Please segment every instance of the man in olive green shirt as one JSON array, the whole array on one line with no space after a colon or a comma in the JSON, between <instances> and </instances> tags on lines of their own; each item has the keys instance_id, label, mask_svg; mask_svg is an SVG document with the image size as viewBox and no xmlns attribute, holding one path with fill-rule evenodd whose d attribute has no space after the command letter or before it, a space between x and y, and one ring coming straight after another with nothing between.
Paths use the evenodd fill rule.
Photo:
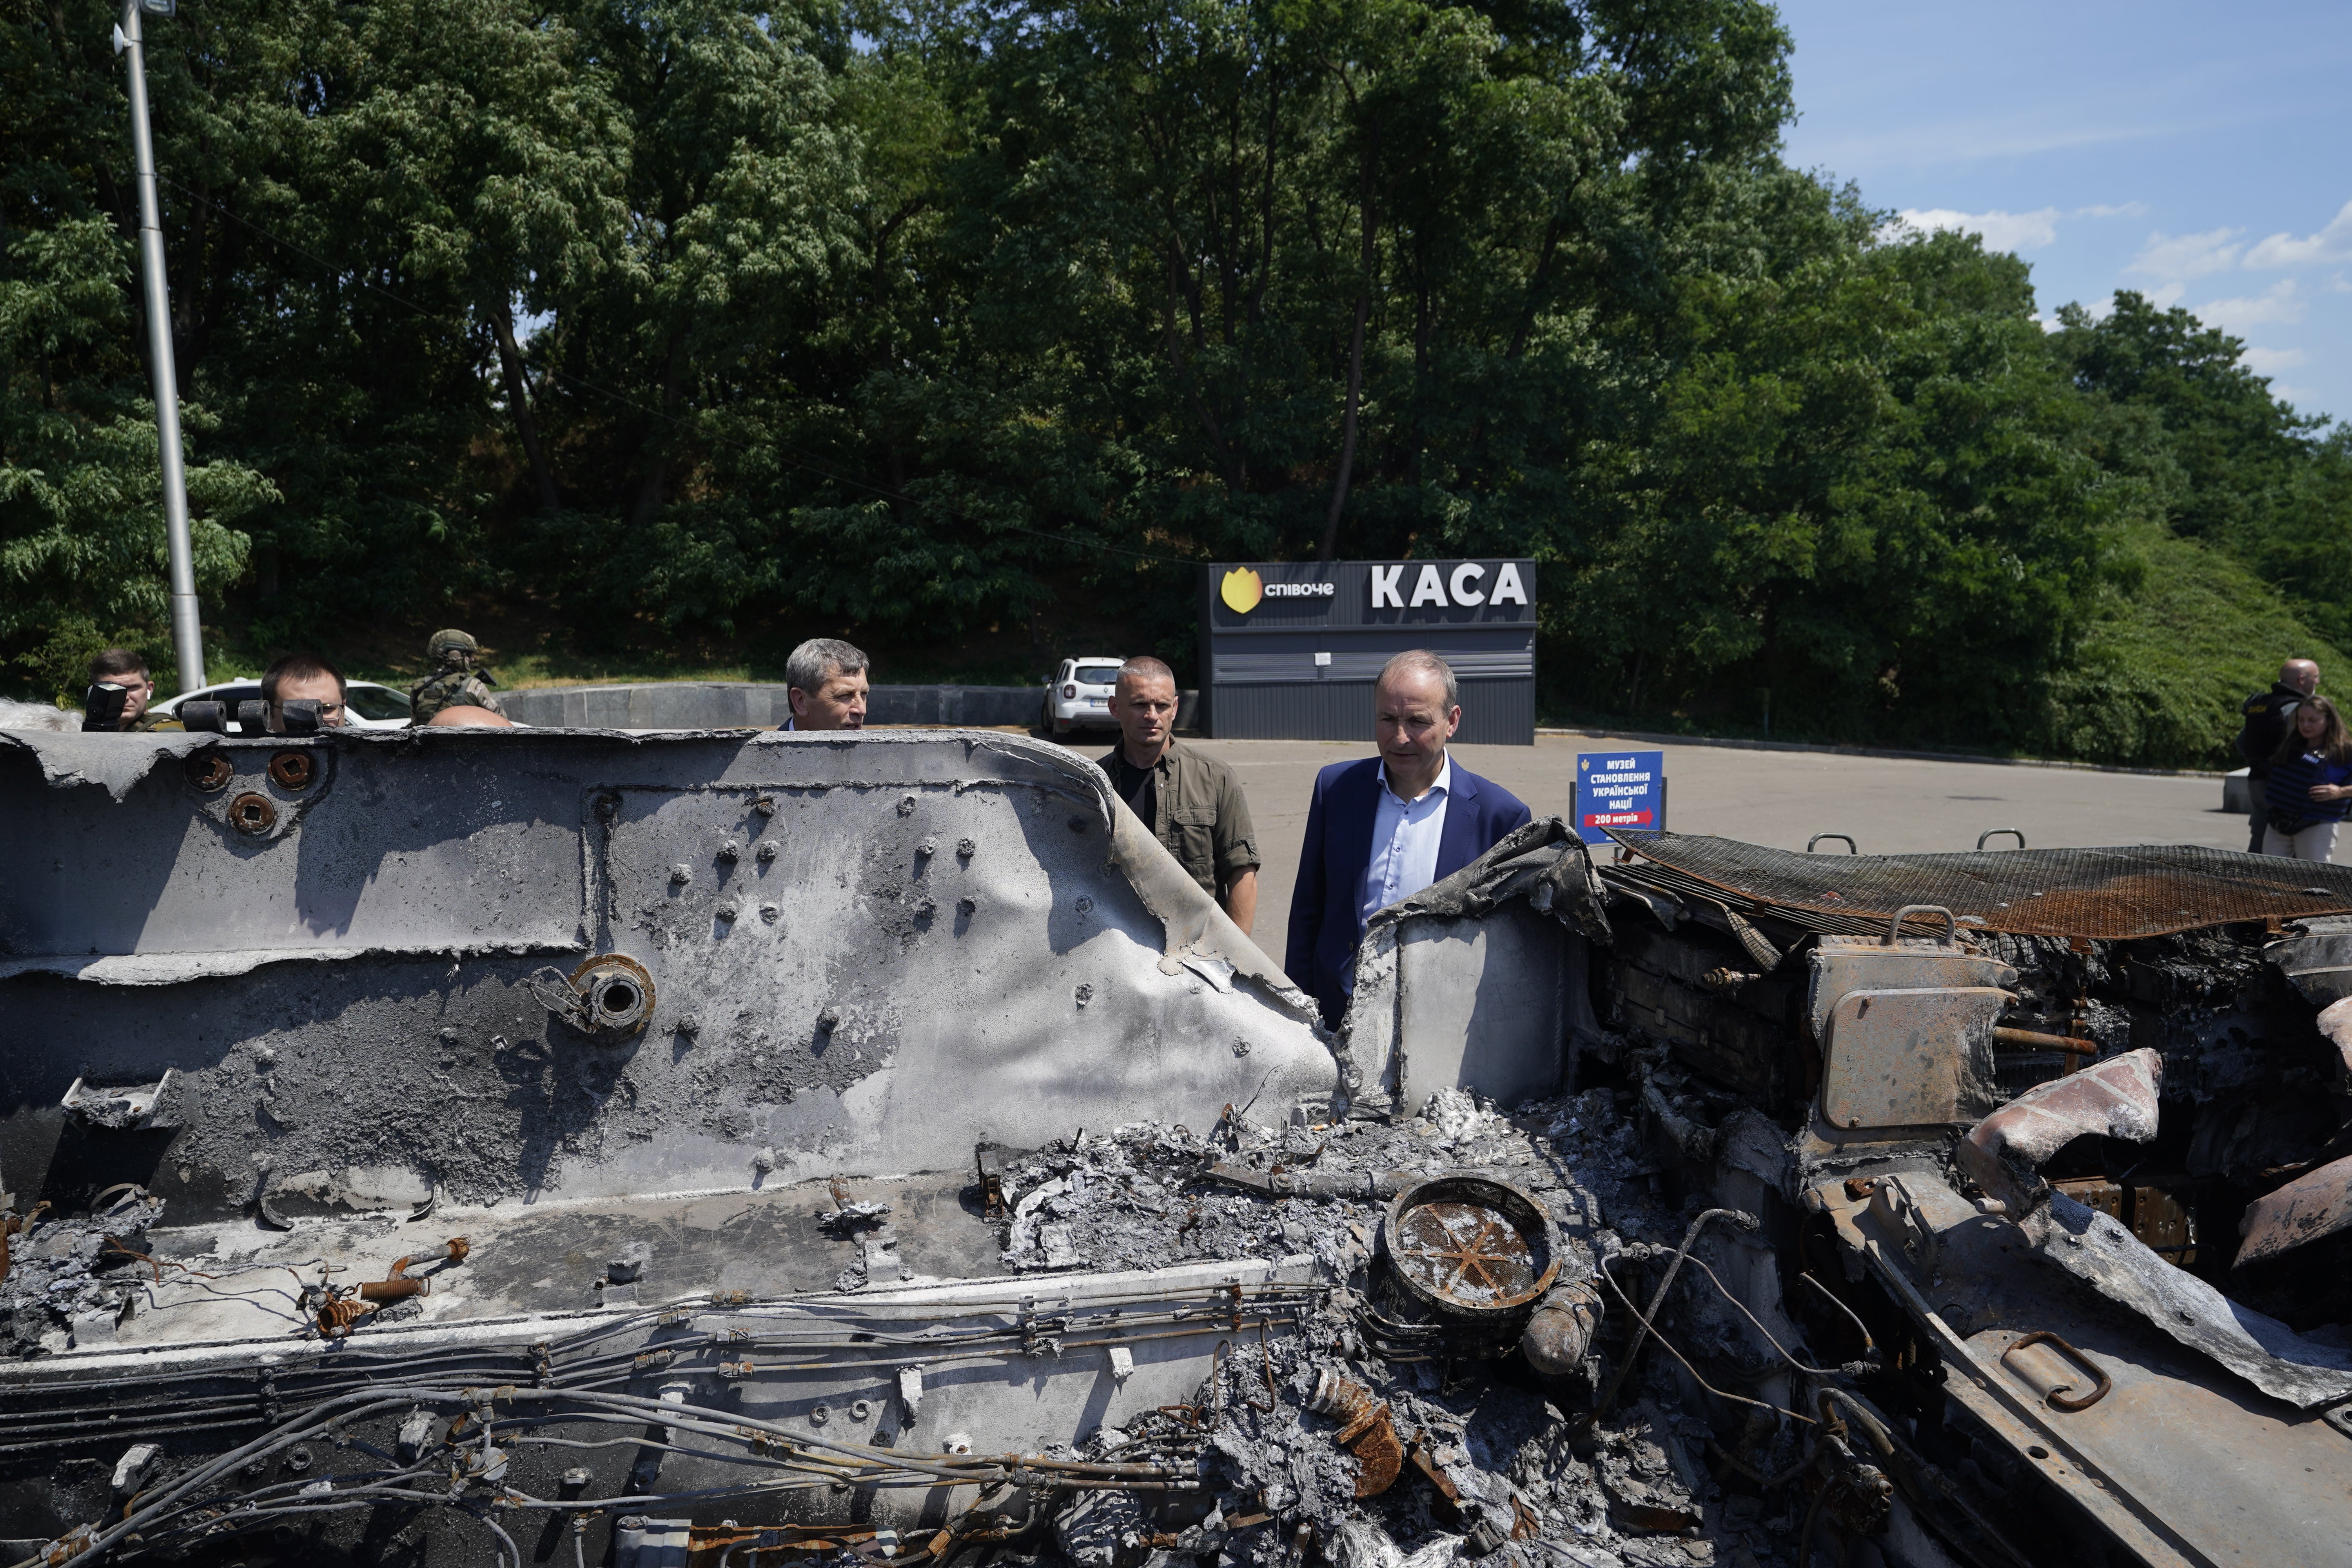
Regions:
<instances>
[{"instance_id":1,"label":"man in olive green shirt","mask_svg":"<svg viewBox=\"0 0 2352 1568\"><path fill-rule=\"evenodd\" d=\"M1121 665L1109 706L1122 731L1122 744L1099 762L1115 788L1144 825L1246 934L1252 930L1257 899L1257 871L1260 862L1244 794L1229 768L1221 763L1176 743L1171 736L1178 698L1172 669L1157 658L1140 655Z\"/></svg>"}]
</instances>

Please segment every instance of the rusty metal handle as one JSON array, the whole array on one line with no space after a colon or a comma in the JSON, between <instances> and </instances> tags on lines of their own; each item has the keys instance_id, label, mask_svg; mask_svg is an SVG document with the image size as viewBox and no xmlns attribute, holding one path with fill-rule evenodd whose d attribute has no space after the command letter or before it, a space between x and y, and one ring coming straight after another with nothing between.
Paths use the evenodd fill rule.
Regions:
<instances>
[{"instance_id":1,"label":"rusty metal handle","mask_svg":"<svg viewBox=\"0 0 2352 1568\"><path fill-rule=\"evenodd\" d=\"M1947 931L1939 940L1944 946L1957 945L1957 920L1952 910L1943 906L1912 904L1903 906L1895 912L1881 945L1893 946L1896 942L1904 917L1915 913L1941 914L1947 924Z\"/></svg>"},{"instance_id":2,"label":"rusty metal handle","mask_svg":"<svg viewBox=\"0 0 2352 1568\"><path fill-rule=\"evenodd\" d=\"M1849 855L1858 855L1858 847L1855 841L1851 836L1842 833L1830 832L1813 835L1809 840L1806 848L1807 853L1812 853L1816 845L1825 839L1835 839L1847 843Z\"/></svg>"},{"instance_id":3,"label":"rusty metal handle","mask_svg":"<svg viewBox=\"0 0 2352 1568\"><path fill-rule=\"evenodd\" d=\"M1980 852L1984 849L1986 839L1996 836L2006 835L2014 837L2017 841L2017 847L2021 850L2027 847L2027 842L2021 831L2012 828L1997 828L1981 832L1976 842L1976 849Z\"/></svg>"},{"instance_id":4,"label":"rusty metal handle","mask_svg":"<svg viewBox=\"0 0 2352 1568\"><path fill-rule=\"evenodd\" d=\"M2011 1357L2018 1352L2037 1344L2047 1344L2095 1379L2095 1386L2090 1394L2077 1398L2069 1398L2063 1390L2072 1385L2062 1384L2049 1391L2044 1397L2052 1407L2063 1412L2078 1412L2091 1407L2113 1389L2112 1378L2090 1358L2053 1331L2036 1331L2019 1337L2001 1353L2000 1362L2023 1379L2026 1375L2011 1363Z\"/></svg>"}]
</instances>

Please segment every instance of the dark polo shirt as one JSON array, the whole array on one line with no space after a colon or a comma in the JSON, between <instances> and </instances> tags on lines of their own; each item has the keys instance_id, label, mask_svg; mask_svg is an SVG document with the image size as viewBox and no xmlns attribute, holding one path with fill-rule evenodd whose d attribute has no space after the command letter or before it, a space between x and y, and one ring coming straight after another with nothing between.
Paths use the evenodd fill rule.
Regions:
<instances>
[{"instance_id":1,"label":"dark polo shirt","mask_svg":"<svg viewBox=\"0 0 2352 1568\"><path fill-rule=\"evenodd\" d=\"M1153 767L1138 770L1126 763L1121 746L1099 760L1099 764L1136 815L1204 890L1218 898L1240 873L1261 864L1244 793L1228 766L1171 741Z\"/></svg>"}]
</instances>

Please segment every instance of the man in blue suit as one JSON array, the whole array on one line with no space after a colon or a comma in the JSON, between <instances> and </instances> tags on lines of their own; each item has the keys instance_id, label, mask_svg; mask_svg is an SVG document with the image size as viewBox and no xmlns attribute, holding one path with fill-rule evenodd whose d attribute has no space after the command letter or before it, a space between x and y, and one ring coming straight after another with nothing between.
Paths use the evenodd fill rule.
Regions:
<instances>
[{"instance_id":1,"label":"man in blue suit","mask_svg":"<svg viewBox=\"0 0 2352 1568\"><path fill-rule=\"evenodd\" d=\"M1355 955L1368 916L1461 869L1531 817L1528 807L1498 785L1451 763L1445 748L1462 719L1456 678L1444 659L1423 649L1398 654L1386 664L1374 688L1376 758L1327 766L1317 779L1290 910L1285 968L1293 981L1318 999L1326 1024L1336 1027L1352 991Z\"/></svg>"}]
</instances>

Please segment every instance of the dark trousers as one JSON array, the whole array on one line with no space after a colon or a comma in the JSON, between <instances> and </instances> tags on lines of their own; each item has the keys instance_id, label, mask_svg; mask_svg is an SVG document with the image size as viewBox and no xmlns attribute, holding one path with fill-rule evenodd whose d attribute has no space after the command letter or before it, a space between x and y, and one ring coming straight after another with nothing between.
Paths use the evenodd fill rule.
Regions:
<instances>
[{"instance_id":1,"label":"dark trousers","mask_svg":"<svg viewBox=\"0 0 2352 1568\"><path fill-rule=\"evenodd\" d=\"M2252 802L2251 819L2251 837L2247 853L2261 854L2267 821L2265 778L2249 774L2248 784Z\"/></svg>"}]
</instances>

